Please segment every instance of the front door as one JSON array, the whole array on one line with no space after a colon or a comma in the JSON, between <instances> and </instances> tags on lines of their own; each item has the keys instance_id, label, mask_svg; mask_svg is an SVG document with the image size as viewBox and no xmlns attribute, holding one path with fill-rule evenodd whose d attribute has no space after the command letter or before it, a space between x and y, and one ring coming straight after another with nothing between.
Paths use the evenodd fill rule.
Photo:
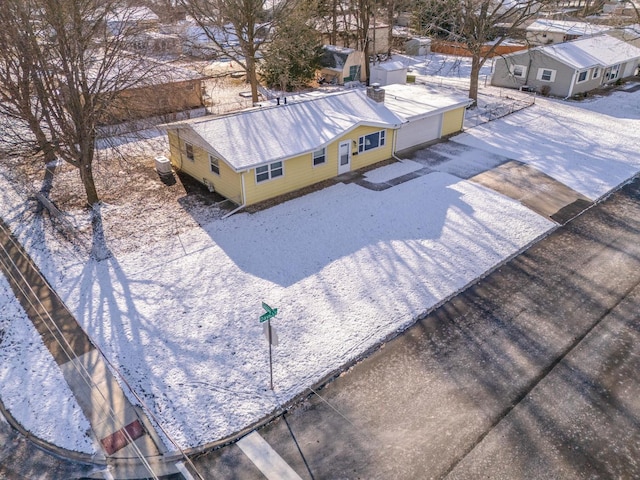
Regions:
<instances>
[{"instance_id":1,"label":"front door","mask_svg":"<svg viewBox=\"0 0 640 480\"><path fill-rule=\"evenodd\" d=\"M343 142L339 144L339 156L338 175L350 171L351 151L351 141L346 141L348 142Z\"/></svg>"}]
</instances>

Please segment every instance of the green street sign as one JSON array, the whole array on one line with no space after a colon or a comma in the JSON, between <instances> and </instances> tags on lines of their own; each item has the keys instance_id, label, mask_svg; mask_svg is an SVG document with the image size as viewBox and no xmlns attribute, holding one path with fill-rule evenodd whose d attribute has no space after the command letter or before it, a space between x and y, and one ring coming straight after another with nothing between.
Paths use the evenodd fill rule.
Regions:
<instances>
[{"instance_id":1,"label":"green street sign","mask_svg":"<svg viewBox=\"0 0 640 480\"><path fill-rule=\"evenodd\" d=\"M261 316L260 317L260 321L261 323L266 321L269 320L277 315L278 310L277 308L273 309L268 305L266 303L262 302L262 306L266 312L266 313Z\"/></svg>"}]
</instances>

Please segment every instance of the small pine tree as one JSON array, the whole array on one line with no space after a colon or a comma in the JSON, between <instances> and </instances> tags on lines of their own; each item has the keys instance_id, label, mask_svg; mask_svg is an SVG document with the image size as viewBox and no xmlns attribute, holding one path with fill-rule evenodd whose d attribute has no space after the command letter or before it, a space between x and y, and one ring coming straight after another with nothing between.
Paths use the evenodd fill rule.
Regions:
<instances>
[{"instance_id":1,"label":"small pine tree","mask_svg":"<svg viewBox=\"0 0 640 480\"><path fill-rule=\"evenodd\" d=\"M319 68L322 51L321 39L319 33L307 23L307 18L302 11L297 11L288 16L279 26L264 53L261 65L261 75L264 81L271 87L279 88L283 91L290 91L307 86L315 77L316 72Z\"/></svg>"}]
</instances>

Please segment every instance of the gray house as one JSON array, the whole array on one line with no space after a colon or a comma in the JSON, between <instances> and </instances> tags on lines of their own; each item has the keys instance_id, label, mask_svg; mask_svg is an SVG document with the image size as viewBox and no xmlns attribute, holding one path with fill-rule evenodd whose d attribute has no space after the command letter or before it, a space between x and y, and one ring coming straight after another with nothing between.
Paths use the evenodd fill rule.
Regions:
<instances>
[{"instance_id":1,"label":"gray house","mask_svg":"<svg viewBox=\"0 0 640 480\"><path fill-rule=\"evenodd\" d=\"M621 40L607 35L600 35L591 37L583 37L574 41L540 47L507 55L495 60L491 84L497 86L515 88L526 88L556 96L567 97L589 91L622 78L636 75L640 61L640 49Z\"/></svg>"}]
</instances>

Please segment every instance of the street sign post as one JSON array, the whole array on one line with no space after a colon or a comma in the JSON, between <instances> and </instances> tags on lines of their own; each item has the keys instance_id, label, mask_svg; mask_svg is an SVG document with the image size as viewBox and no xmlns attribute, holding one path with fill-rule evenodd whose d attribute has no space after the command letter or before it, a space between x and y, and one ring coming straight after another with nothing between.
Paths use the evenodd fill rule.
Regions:
<instances>
[{"instance_id":1,"label":"street sign post","mask_svg":"<svg viewBox=\"0 0 640 480\"><path fill-rule=\"evenodd\" d=\"M273 379L272 356L272 345L275 344L277 345L277 340L274 341L274 336L275 332L273 332L271 327L270 320L277 315L278 309L271 308L269 305L262 301L262 306L266 313L260 316L260 323L266 322L267 338L269 345L269 355L270 377L270 387L273 391Z\"/></svg>"}]
</instances>

